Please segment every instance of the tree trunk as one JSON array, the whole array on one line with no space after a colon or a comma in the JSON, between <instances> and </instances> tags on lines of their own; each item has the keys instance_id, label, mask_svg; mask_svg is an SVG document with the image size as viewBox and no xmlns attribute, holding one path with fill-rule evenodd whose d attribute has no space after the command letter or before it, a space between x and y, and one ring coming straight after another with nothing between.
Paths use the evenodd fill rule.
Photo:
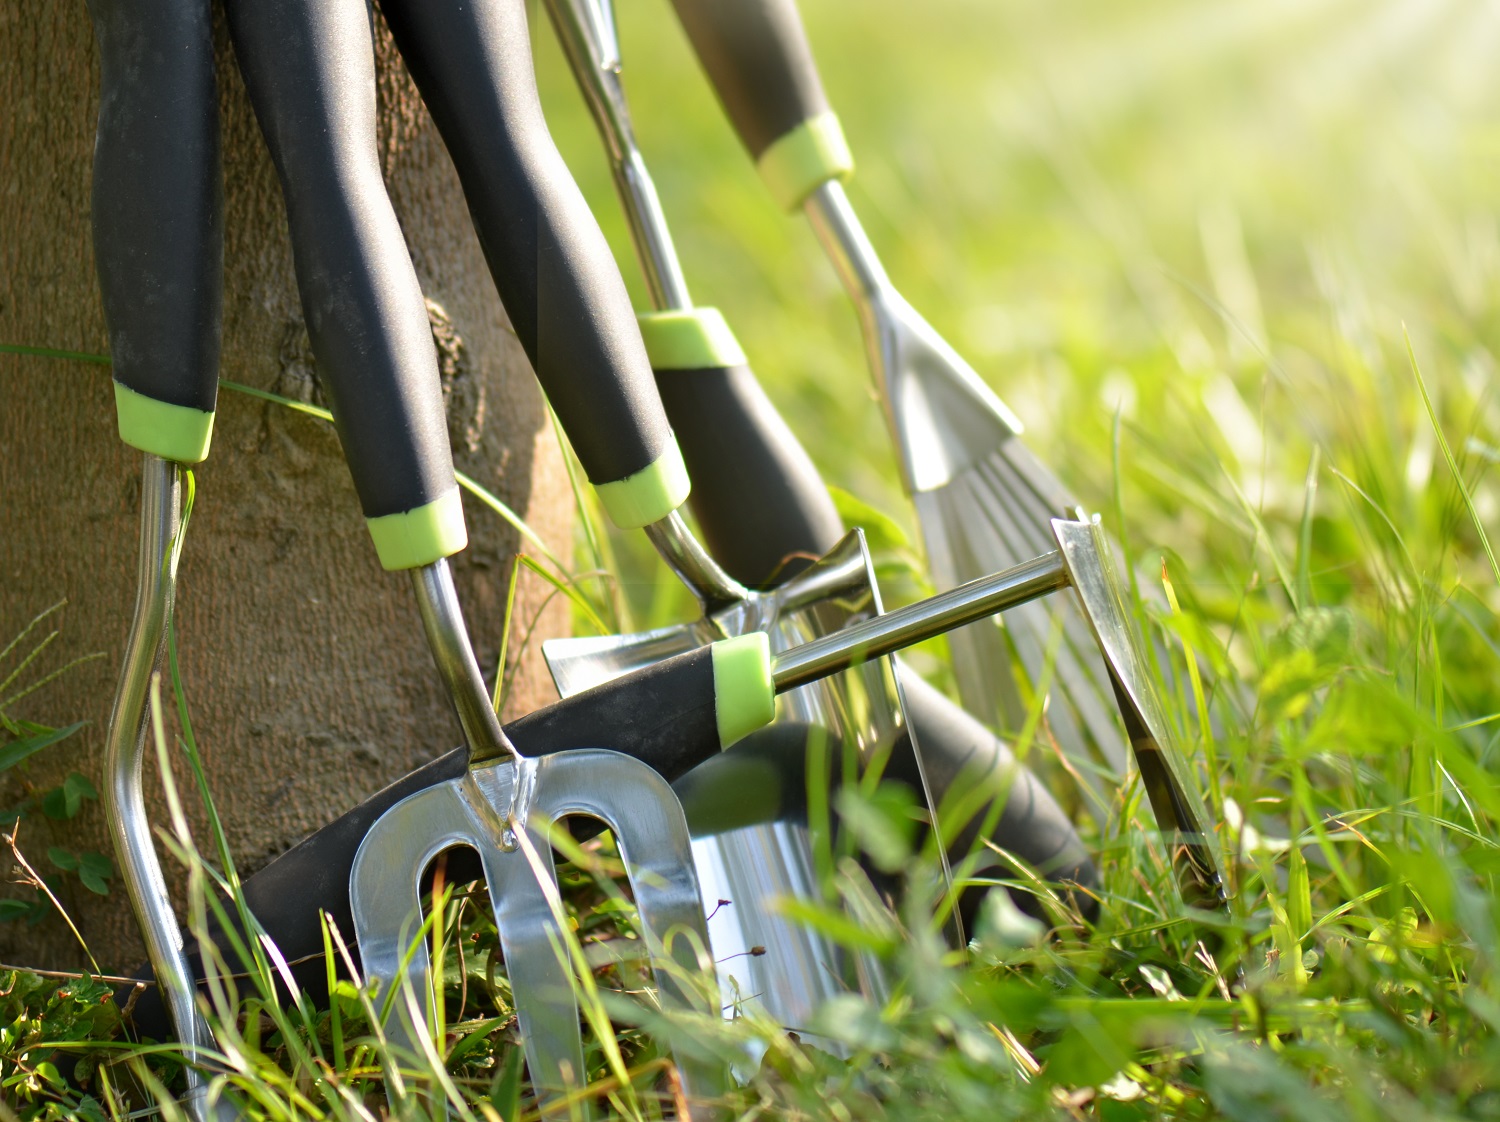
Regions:
<instances>
[{"instance_id":1,"label":"tree trunk","mask_svg":"<svg viewBox=\"0 0 1500 1122\"><path fill-rule=\"evenodd\" d=\"M280 406L222 389L210 460L197 471L197 496L180 573L177 625L186 692L213 795L241 873L247 873L386 783L459 742L459 731L437 681L406 577L380 570L332 427ZM141 458L116 438L111 381L102 365L0 354L0 648L40 610L66 597L46 666L102 651L16 705L9 715L56 725L88 720L84 731L0 777L0 809L79 771L99 786L105 729L134 598ZM522 348L504 319L450 162L381 24L377 32L382 157L390 190L433 313L457 466L497 494L564 557L570 539L572 502L557 443ZM0 32L0 342L103 354L107 346L92 260L88 202L99 80L91 26L83 4L42 5L3 0ZM225 184L225 302L222 377L308 401L319 395L295 285L279 187L221 26L217 38ZM495 672L516 534L490 510L465 498L471 544L453 563L475 644L487 674ZM132 966L142 955L122 885L99 897L64 872L58 896L104 968ZM59 915L0 923L0 962L74 968L87 960ZM109 852L99 804L87 801L76 819L55 822L33 812L20 824L18 846L39 872L52 875L49 846ZM555 696L535 647L523 654L507 712L522 712ZM517 598L515 637L543 604L545 588L530 580ZM559 599L546 609L537 635L561 632L567 617ZM146 783L162 822L159 777L149 750ZM203 815L193 818L200 849L213 851ZM183 877L164 853L175 899L181 900ZM195 803L187 769L173 767L191 805ZM13 653L0 668L1 682L17 662Z\"/></svg>"}]
</instances>

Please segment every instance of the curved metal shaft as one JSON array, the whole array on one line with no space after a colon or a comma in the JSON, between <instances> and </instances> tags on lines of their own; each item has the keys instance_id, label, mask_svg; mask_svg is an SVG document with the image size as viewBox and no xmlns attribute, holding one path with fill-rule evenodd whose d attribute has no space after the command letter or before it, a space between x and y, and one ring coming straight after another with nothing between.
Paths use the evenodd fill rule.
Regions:
<instances>
[{"instance_id":1,"label":"curved metal shaft","mask_svg":"<svg viewBox=\"0 0 1500 1122\"><path fill-rule=\"evenodd\" d=\"M180 526L180 482L178 465L149 454L145 456L141 496L141 530L136 604L106 742L104 804L107 824L121 872L166 1007L190 1061L213 1046L212 1036L196 1007L196 993L180 927L171 904L155 848L143 795L142 767L148 728L147 706L151 679L162 656L167 621L174 607L175 579L172 552ZM188 1091L185 1105L196 1122L208 1119L205 1079L191 1061L185 1069Z\"/></svg>"},{"instance_id":2,"label":"curved metal shaft","mask_svg":"<svg viewBox=\"0 0 1500 1122\"><path fill-rule=\"evenodd\" d=\"M1071 582L1061 552L1054 551L998 574L971 581L965 585L804 644L775 657L771 671L776 692L781 693L842 670L858 662L869 661L972 622L997 614L1066 586Z\"/></svg>"},{"instance_id":3,"label":"curved metal shaft","mask_svg":"<svg viewBox=\"0 0 1500 1122\"><path fill-rule=\"evenodd\" d=\"M471 764L501 758L519 759L519 755L502 730L471 646L447 560L441 560L412 571L412 580L427 638L436 665L455 707L470 753Z\"/></svg>"},{"instance_id":4,"label":"curved metal shaft","mask_svg":"<svg viewBox=\"0 0 1500 1122\"><path fill-rule=\"evenodd\" d=\"M700 601L705 615L750 599L752 593L722 569L692 533L678 511L644 528L645 533L666 564Z\"/></svg>"}]
</instances>

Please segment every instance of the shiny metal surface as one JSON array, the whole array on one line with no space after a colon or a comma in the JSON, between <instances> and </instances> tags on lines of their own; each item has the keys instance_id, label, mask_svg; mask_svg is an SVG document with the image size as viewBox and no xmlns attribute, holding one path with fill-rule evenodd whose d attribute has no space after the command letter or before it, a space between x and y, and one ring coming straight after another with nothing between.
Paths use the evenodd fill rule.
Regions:
<instances>
[{"instance_id":1,"label":"shiny metal surface","mask_svg":"<svg viewBox=\"0 0 1500 1122\"><path fill-rule=\"evenodd\" d=\"M1188 904L1208 909L1225 907L1228 898L1218 855L1215 823L1198 791L1150 673L1141 639L1131 621L1107 540L1097 519L1090 522L1055 520L1050 524L1067 565L1069 578L1110 669L1115 695L1158 827L1172 835L1172 856L1182 894Z\"/></svg>"},{"instance_id":2,"label":"shiny metal surface","mask_svg":"<svg viewBox=\"0 0 1500 1122\"><path fill-rule=\"evenodd\" d=\"M601 750L580 750L537 759L537 793L525 832L529 845L508 851L501 843L513 797L514 768L503 762L474 767L465 776L416 793L391 808L366 835L355 858L351 880L353 915L366 977L379 981L379 1002L391 1001L384 1023L391 1042L415 1053L431 1019L430 960L425 941L417 937L423 921L419 885L424 868L441 850L464 844L479 851L496 909L496 920L532 1080L542 1093L544 1115L569 1118L578 1107L561 1104L558 1096L586 1079L573 971L558 922L560 907L548 835L552 822L571 813L599 818L613 830L627 868L663 1008L716 1016L716 995L701 993L694 985L711 960L685 818L668 784L649 767L622 754ZM700 1064L684 1048L677 1053L685 1091L693 1102L716 1098L725 1088L725 1074L718 1066Z\"/></svg>"},{"instance_id":3,"label":"shiny metal surface","mask_svg":"<svg viewBox=\"0 0 1500 1122\"><path fill-rule=\"evenodd\" d=\"M665 563L699 601L707 616L748 599L751 592L725 572L690 531L679 511L674 511L664 518L645 527L645 533Z\"/></svg>"},{"instance_id":4,"label":"shiny metal surface","mask_svg":"<svg viewBox=\"0 0 1500 1122\"><path fill-rule=\"evenodd\" d=\"M933 580L941 589L1016 565L1051 548L1050 519L1075 516L1077 504L1051 472L1017 438L1022 424L958 353L908 304L891 283L838 180L822 184L804 204L804 210L858 311L867 355L908 492L913 498ZM1049 723L1062 749L1079 764L1074 771L1097 795L1085 803L1101 819L1106 808L1098 764L1119 775L1126 762L1105 669L1073 604L1061 599L1019 608L999 623L986 621L949 636L955 677L966 708L993 728L1020 729L1027 715L1012 663L1016 656L1034 686L1046 670L1054 626L1060 621L1064 635L1055 655Z\"/></svg>"},{"instance_id":5,"label":"shiny metal surface","mask_svg":"<svg viewBox=\"0 0 1500 1122\"><path fill-rule=\"evenodd\" d=\"M1052 592L1068 583L1061 553L1053 552L993 576L982 578L784 652L773 659L773 681L778 692L800 686L863 661L874 659Z\"/></svg>"},{"instance_id":6,"label":"shiny metal surface","mask_svg":"<svg viewBox=\"0 0 1500 1122\"><path fill-rule=\"evenodd\" d=\"M990 454L998 445L1022 431L1020 422L952 347L912 308L893 286L837 179L819 185L804 205L811 224L859 312L869 363L877 384L908 492L916 493L943 486L965 468Z\"/></svg>"},{"instance_id":7,"label":"shiny metal surface","mask_svg":"<svg viewBox=\"0 0 1500 1122\"><path fill-rule=\"evenodd\" d=\"M610 0L547 0L547 7L565 53L603 139L632 238L654 306L660 309L685 309L691 307L691 299L655 186L636 144L620 76L621 59Z\"/></svg>"},{"instance_id":8,"label":"shiny metal surface","mask_svg":"<svg viewBox=\"0 0 1500 1122\"><path fill-rule=\"evenodd\" d=\"M440 560L410 572L428 642L436 665L456 710L473 762L519 756L502 730L472 648L447 559Z\"/></svg>"},{"instance_id":9,"label":"shiny metal surface","mask_svg":"<svg viewBox=\"0 0 1500 1122\"><path fill-rule=\"evenodd\" d=\"M121 875L166 1006L188 1059L213 1047L213 1039L196 1006L196 993L181 931L168 896L144 801L141 769L150 724L147 711L150 683L164 651L166 625L173 608L176 577L174 547L180 527L180 482L178 465L149 454L144 457L141 496L141 527L136 604L106 740L103 806ZM214 1116L206 1100L207 1084L200 1070L190 1062L185 1070L188 1092L183 1104L195 1122Z\"/></svg>"},{"instance_id":10,"label":"shiny metal surface","mask_svg":"<svg viewBox=\"0 0 1500 1122\"><path fill-rule=\"evenodd\" d=\"M766 821L724 829L708 823L694 837L693 852L729 1015L735 1013L735 995L779 1024L805 1031L812 1008L838 993L859 992L879 1001L887 989L878 963L869 957L852 955L779 913L775 902L789 894L815 900L822 891L810 872L816 847L829 841L813 837L804 821ZM855 529L812 566L770 593L749 592L743 602L721 610L710 619L639 635L547 641L542 648L563 697L703 642L756 629L768 632L772 652L787 652L821 636L838 634L882 612L878 589L862 532ZM917 747L905 722L899 684L891 659L874 657L833 677L796 687L788 682L778 702L777 719L817 726L827 731L830 745L854 753L856 767L908 751L930 807ZM824 1049L841 1052L837 1042L819 1040Z\"/></svg>"}]
</instances>

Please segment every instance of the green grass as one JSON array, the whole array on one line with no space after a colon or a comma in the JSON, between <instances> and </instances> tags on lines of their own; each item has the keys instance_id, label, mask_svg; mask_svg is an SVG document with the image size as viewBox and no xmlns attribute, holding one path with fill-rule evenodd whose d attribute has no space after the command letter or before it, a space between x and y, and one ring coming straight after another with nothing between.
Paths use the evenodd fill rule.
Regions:
<instances>
[{"instance_id":1,"label":"green grass","mask_svg":"<svg viewBox=\"0 0 1500 1122\"><path fill-rule=\"evenodd\" d=\"M840 1062L751 1023L723 1029L771 1049L732 1110L743 1118L1500 1118L1500 928L1495 877L1500 868L1500 581L1492 552L1500 529L1500 347L1496 15L1478 2L1084 2L827 0L806 5L809 29L862 167L850 192L898 285L1021 414L1029 442L1119 533L1144 573L1167 572L1177 608L1147 622L1198 659L1201 690L1168 684L1170 707L1220 814L1233 867L1234 915L1206 961L1181 914L1137 784L1125 785L1092 842L1103 858L1102 916L1088 929L1060 908L1044 941L1002 909L988 915L967 964L944 954L918 911L851 931L814 907L809 921L871 943L901 984L883 1006L846 997L820 1020L853 1054ZM879 536L888 561L915 532L861 364L856 323L804 223L775 214L706 89L663 0L620 4L628 89L696 299L725 310L770 391L827 476L894 524ZM235 1084L263 1117L359 1117L378 1108L389 1057L352 988L330 1014L258 1007L253 979L239 998L266 1020L221 1006L243 1064ZM475 1118L524 1109L507 994L480 896L457 893L449 917L447 1062L453 1091ZM79 1099L40 1070L59 1037L107 1034L78 1020L86 987L16 975L0 1001L0 1094L24 1116L65 1115ZM542 86L553 127L624 262L630 254L593 132L546 31L537 31ZM605 1110L632 1117L672 1110L657 1048L634 1028L621 1030L624 1081L601 1049L590 1062ZM691 607L637 539L613 537L629 618L636 626L686 617ZM613 938L609 852L583 856L570 893L583 937ZM142 1054L114 1043L93 1051L87 1091L106 1104L102 1072L121 1087ZM442 1089L436 1065L417 1062L416 1085ZM600 977L629 986L628 966Z\"/></svg>"}]
</instances>

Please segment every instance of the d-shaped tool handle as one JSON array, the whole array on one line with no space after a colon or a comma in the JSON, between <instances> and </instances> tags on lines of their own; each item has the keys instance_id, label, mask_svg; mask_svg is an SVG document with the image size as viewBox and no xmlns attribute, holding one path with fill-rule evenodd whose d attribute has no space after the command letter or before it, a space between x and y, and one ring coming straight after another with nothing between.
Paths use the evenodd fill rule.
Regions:
<instances>
[{"instance_id":1,"label":"d-shaped tool handle","mask_svg":"<svg viewBox=\"0 0 1500 1122\"><path fill-rule=\"evenodd\" d=\"M124 442L168 460L192 464L208 454L216 399L222 305L223 228L219 138L210 5L199 0L92 0L90 7L100 48L101 94L93 173L92 218L96 265L110 341L119 427Z\"/></svg>"},{"instance_id":2,"label":"d-shaped tool handle","mask_svg":"<svg viewBox=\"0 0 1500 1122\"><path fill-rule=\"evenodd\" d=\"M495 281L515 329L565 430L612 521L623 527L647 526L675 510L688 497L688 476L657 392L624 284L605 240L546 128L535 84L524 0L482 0L468 4L419 0L384 0L382 6L398 45L453 158Z\"/></svg>"},{"instance_id":3,"label":"d-shaped tool handle","mask_svg":"<svg viewBox=\"0 0 1500 1122\"><path fill-rule=\"evenodd\" d=\"M417 568L462 549L467 540L452 462L433 340L420 287L384 184L378 159L373 45L367 8L361 0L229 0L225 10L244 81L282 182L304 314L318 366L365 515L383 565L389 569Z\"/></svg>"},{"instance_id":4,"label":"d-shaped tool handle","mask_svg":"<svg viewBox=\"0 0 1500 1122\"><path fill-rule=\"evenodd\" d=\"M831 111L794 0L673 0L677 13L734 126L776 201L788 211L795 210L820 183L852 174L854 163L836 115Z\"/></svg>"}]
</instances>

